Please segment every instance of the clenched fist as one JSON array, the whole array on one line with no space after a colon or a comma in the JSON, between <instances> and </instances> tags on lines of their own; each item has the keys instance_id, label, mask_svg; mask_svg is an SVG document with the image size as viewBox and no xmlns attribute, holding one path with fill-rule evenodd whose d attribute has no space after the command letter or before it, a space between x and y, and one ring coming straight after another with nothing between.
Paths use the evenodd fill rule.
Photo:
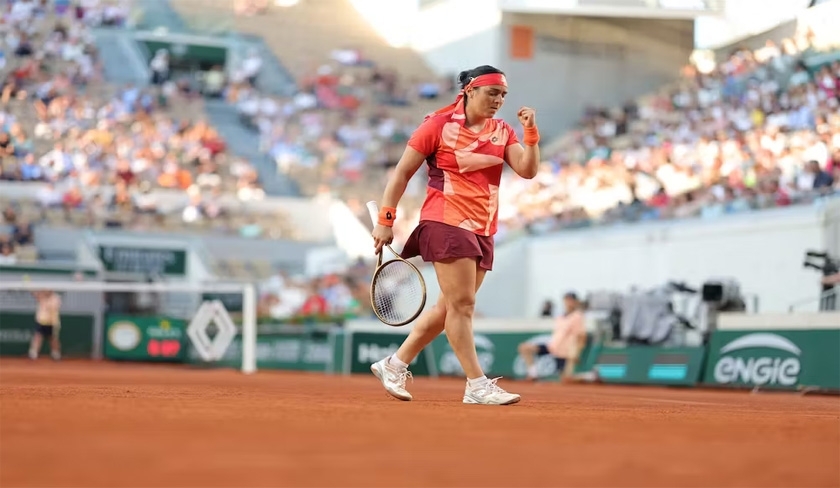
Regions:
<instances>
[{"instance_id":1,"label":"clenched fist","mask_svg":"<svg viewBox=\"0 0 840 488\"><path fill-rule=\"evenodd\" d=\"M535 127L535 109L528 107L521 107L517 113L518 118L523 127Z\"/></svg>"}]
</instances>

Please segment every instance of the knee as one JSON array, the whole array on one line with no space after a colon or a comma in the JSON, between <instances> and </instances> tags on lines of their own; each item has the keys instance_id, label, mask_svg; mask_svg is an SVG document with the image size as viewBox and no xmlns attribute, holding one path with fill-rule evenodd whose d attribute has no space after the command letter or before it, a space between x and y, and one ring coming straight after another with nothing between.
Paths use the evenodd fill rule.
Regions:
<instances>
[{"instance_id":1,"label":"knee","mask_svg":"<svg viewBox=\"0 0 840 488\"><path fill-rule=\"evenodd\" d=\"M466 295L449 298L446 304L446 313L459 316L467 316L471 317L473 315L475 308L475 295Z\"/></svg>"},{"instance_id":2,"label":"knee","mask_svg":"<svg viewBox=\"0 0 840 488\"><path fill-rule=\"evenodd\" d=\"M447 311L446 304L441 301L439 301L430 309L426 313L426 319L418 321L416 327L428 330L443 330Z\"/></svg>"},{"instance_id":3,"label":"knee","mask_svg":"<svg viewBox=\"0 0 840 488\"><path fill-rule=\"evenodd\" d=\"M518 352L521 356L522 355L530 354L532 350L531 345L527 343L520 343L518 346Z\"/></svg>"}]
</instances>

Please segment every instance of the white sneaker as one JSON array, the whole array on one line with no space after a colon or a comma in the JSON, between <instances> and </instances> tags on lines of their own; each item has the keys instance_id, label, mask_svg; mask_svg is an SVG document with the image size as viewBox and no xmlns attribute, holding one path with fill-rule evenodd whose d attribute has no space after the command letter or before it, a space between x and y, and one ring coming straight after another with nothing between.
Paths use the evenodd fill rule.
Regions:
<instances>
[{"instance_id":1,"label":"white sneaker","mask_svg":"<svg viewBox=\"0 0 840 488\"><path fill-rule=\"evenodd\" d=\"M507 405L514 404L520 401L520 395L507 392L497 385L497 381L502 377L490 379L481 385L471 387L468 381L463 399L463 403L468 404L497 405Z\"/></svg>"},{"instance_id":2,"label":"white sneaker","mask_svg":"<svg viewBox=\"0 0 840 488\"><path fill-rule=\"evenodd\" d=\"M388 362L390 356L371 365L370 370L381 382L386 391L392 396L400 400L407 401L412 401L412 395L405 389L406 379L413 379L412 373L406 368L399 368L392 365Z\"/></svg>"}]
</instances>

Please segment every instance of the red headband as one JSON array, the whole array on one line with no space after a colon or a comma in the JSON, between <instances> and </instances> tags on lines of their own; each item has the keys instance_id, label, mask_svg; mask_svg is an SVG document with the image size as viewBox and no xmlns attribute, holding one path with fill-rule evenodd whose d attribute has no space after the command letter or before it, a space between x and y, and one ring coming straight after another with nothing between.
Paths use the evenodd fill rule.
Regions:
<instances>
[{"instance_id":1,"label":"red headband","mask_svg":"<svg viewBox=\"0 0 840 488\"><path fill-rule=\"evenodd\" d=\"M495 85L499 85L507 87L506 76L500 73L493 73L481 75L472 79L464 89L464 91L468 88L473 87L477 87Z\"/></svg>"},{"instance_id":2,"label":"red headband","mask_svg":"<svg viewBox=\"0 0 840 488\"><path fill-rule=\"evenodd\" d=\"M467 89L470 88L475 88L483 86L500 85L505 87L509 86L507 84L505 75L500 73L491 73L472 78L468 84L460 91L453 103L434 112L426 116L426 119L434 115L449 113L452 113L460 109L458 108L463 106L460 103L464 96Z\"/></svg>"}]
</instances>

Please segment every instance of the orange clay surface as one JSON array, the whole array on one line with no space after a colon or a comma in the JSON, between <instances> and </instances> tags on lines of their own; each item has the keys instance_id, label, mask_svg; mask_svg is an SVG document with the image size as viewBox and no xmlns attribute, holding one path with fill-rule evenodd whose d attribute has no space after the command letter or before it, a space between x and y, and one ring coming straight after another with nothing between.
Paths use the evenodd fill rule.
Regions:
<instances>
[{"instance_id":1,"label":"orange clay surface","mask_svg":"<svg viewBox=\"0 0 840 488\"><path fill-rule=\"evenodd\" d=\"M373 375L343 376L267 371L248 376L232 370L201 370L178 366L123 364L104 362L0 359L0 486L105 487L433 486L660 486L773 486L798 487L840 486L840 398L789 394L586 385L532 384L501 380L507 389L521 393L524 401L512 407L462 405L463 382L456 379L416 379L411 387L415 402L401 402L388 398Z\"/></svg>"}]
</instances>

